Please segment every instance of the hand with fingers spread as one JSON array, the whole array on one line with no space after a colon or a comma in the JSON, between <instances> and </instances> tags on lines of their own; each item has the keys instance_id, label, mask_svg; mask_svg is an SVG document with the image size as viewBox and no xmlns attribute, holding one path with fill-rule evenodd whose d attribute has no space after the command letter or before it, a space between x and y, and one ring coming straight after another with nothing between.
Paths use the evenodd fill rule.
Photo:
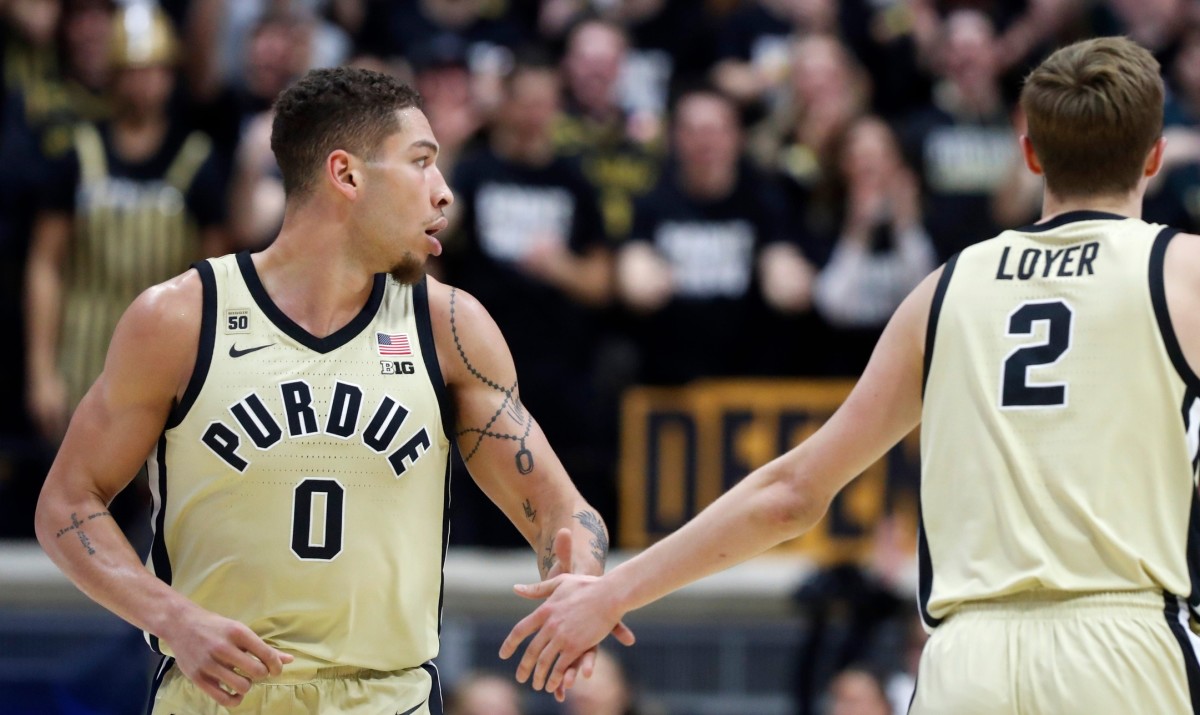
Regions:
<instances>
[{"instance_id":1,"label":"hand with fingers spread","mask_svg":"<svg viewBox=\"0 0 1200 715\"><path fill-rule=\"evenodd\" d=\"M521 643L532 636L515 674L519 682L526 682L532 677L532 687L536 690L563 692L573 684L577 673L589 678L595 662L596 646L610 633L622 644L629 646L635 642L634 633L620 620L623 613L614 608L615 600L606 593L604 580L600 577L563 574L537 584L516 586L514 591L525 598L548 600L514 627L502 645L499 656L505 660L514 655Z\"/></svg>"},{"instance_id":2,"label":"hand with fingers spread","mask_svg":"<svg viewBox=\"0 0 1200 715\"><path fill-rule=\"evenodd\" d=\"M233 707L241 703L254 682L281 674L283 665L293 661L293 656L271 647L244 624L196 607L195 611L178 620L169 632L162 634L162 638L172 650L180 671L217 702L226 707Z\"/></svg>"}]
</instances>

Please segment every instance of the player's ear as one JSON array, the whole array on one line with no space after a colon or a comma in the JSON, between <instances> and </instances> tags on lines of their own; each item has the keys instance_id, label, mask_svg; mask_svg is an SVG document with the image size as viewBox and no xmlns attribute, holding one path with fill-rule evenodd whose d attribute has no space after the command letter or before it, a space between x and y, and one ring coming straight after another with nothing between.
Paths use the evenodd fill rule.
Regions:
<instances>
[{"instance_id":1,"label":"player's ear","mask_svg":"<svg viewBox=\"0 0 1200 715\"><path fill-rule=\"evenodd\" d=\"M1161 169L1163 164L1166 141L1166 137L1160 137L1154 144L1147 156L1144 168L1144 176L1148 178L1154 177Z\"/></svg>"},{"instance_id":2,"label":"player's ear","mask_svg":"<svg viewBox=\"0 0 1200 715\"><path fill-rule=\"evenodd\" d=\"M1030 139L1027 134L1021 134L1019 139L1022 155L1026 166L1035 175L1041 176L1044 172Z\"/></svg>"},{"instance_id":3,"label":"player's ear","mask_svg":"<svg viewBox=\"0 0 1200 715\"><path fill-rule=\"evenodd\" d=\"M361 188L362 172L357 158L344 150L338 149L329 154L325 163L325 177L339 193L349 200L356 199Z\"/></svg>"}]
</instances>

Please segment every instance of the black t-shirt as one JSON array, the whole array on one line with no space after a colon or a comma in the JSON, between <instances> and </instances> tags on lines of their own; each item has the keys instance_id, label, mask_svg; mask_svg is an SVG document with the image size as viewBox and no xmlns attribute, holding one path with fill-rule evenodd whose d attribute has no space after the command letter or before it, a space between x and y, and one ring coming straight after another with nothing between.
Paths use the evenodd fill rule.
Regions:
<instances>
[{"instance_id":1,"label":"black t-shirt","mask_svg":"<svg viewBox=\"0 0 1200 715\"><path fill-rule=\"evenodd\" d=\"M769 242L791 239L783 234L781 201L775 188L747 164L740 166L737 184L726 198L702 201L684 193L672 168L654 190L636 203L631 241L647 241L671 264L677 293L663 309L638 321L637 338L642 350L642 379L653 384L680 384L700 377L756 374L762 371L758 359L763 337L756 328L762 321L763 307L758 293L757 262L760 249Z\"/></svg>"},{"instance_id":2,"label":"black t-shirt","mask_svg":"<svg viewBox=\"0 0 1200 715\"><path fill-rule=\"evenodd\" d=\"M942 109L932 106L911 116L902 129L902 142L909 165L918 171L921 178L924 198L924 222L942 261L970 245L991 237L999 231L992 214L992 195L1018 159L1015 137L1007 116L1002 114L980 121L960 120Z\"/></svg>"},{"instance_id":3,"label":"black t-shirt","mask_svg":"<svg viewBox=\"0 0 1200 715\"><path fill-rule=\"evenodd\" d=\"M460 233L447 247L447 279L477 297L495 319L507 340L521 379L522 394L543 425L555 414L570 410L570 394L578 395L590 370L596 338L594 312L571 299L561 290L522 270L520 263L540 241L560 242L578 256L604 245L603 229L594 193L575 162L559 156L542 168L518 164L486 149L459 162L451 182L461 211ZM561 418L574 420L570 414L559 414Z\"/></svg>"},{"instance_id":4,"label":"black t-shirt","mask_svg":"<svg viewBox=\"0 0 1200 715\"><path fill-rule=\"evenodd\" d=\"M143 162L130 162L117 155L113 147L109 124L97 125L104 146L109 176L148 182L162 179L178 155L190 133L186 128L177 123L172 123L158 152ZM184 194L185 205L200 229L224 223L227 213L226 188L215 152L211 153L201 165ZM74 214L81 171L80 161L77 153L73 151L51 165L41 199L41 209Z\"/></svg>"}]
</instances>

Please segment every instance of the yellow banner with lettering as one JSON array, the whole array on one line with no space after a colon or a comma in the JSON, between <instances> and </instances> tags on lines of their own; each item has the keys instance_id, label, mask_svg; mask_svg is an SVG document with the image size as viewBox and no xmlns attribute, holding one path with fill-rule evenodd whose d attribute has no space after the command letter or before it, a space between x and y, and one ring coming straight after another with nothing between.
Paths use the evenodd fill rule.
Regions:
<instances>
[{"instance_id":1,"label":"yellow banner with lettering","mask_svg":"<svg viewBox=\"0 0 1200 715\"><path fill-rule=\"evenodd\" d=\"M839 380L706 380L675 388L636 387L627 391L622 403L620 459L620 542L623 548L642 548L673 531L753 470L800 443L823 424L847 396L854 382ZM919 445L916 431L856 479L835 500L825 518L812 531L779 547L814 560L818 565L866 561L881 536L881 525L887 525L888 548L913 553L919 478Z\"/></svg>"}]
</instances>

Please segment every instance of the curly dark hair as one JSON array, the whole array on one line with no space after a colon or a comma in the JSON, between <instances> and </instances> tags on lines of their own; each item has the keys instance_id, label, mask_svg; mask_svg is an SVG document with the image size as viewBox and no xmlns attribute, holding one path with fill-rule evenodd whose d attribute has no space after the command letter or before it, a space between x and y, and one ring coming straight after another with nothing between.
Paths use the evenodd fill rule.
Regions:
<instances>
[{"instance_id":1,"label":"curly dark hair","mask_svg":"<svg viewBox=\"0 0 1200 715\"><path fill-rule=\"evenodd\" d=\"M313 70L279 95L275 102L271 145L281 172L286 195L290 198L302 197L311 192L322 164L332 151L340 149L364 158L371 158L384 139L401 129L397 111L409 108L421 108L421 97L415 90L386 74L358 68L338 67Z\"/></svg>"}]
</instances>

